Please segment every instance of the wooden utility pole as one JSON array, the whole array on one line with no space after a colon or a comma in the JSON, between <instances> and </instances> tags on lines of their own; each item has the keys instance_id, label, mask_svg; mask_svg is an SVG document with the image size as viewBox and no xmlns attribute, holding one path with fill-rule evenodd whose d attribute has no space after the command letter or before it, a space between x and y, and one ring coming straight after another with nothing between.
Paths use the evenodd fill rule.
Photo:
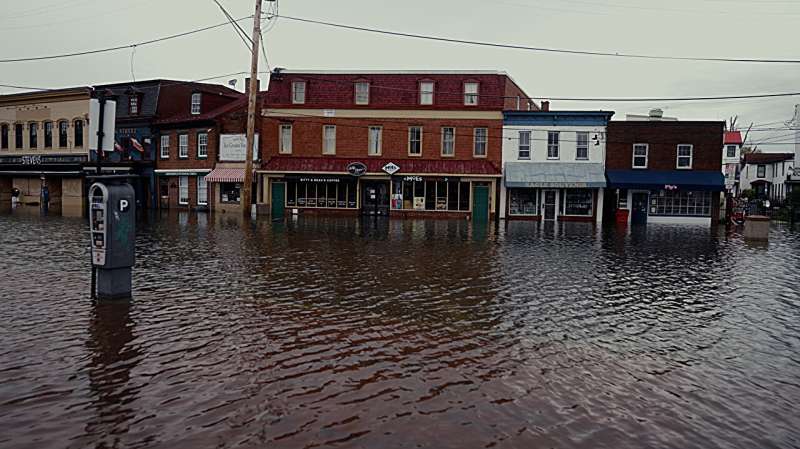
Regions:
<instances>
[{"instance_id":1,"label":"wooden utility pole","mask_svg":"<svg viewBox=\"0 0 800 449\"><path fill-rule=\"evenodd\" d=\"M251 212L253 175L253 149L255 137L255 127L258 87L258 72L259 48L261 29L262 0L256 0L252 39L251 74L250 72L246 142L246 159L244 175L244 180L241 197L242 213L248 217Z\"/></svg>"}]
</instances>

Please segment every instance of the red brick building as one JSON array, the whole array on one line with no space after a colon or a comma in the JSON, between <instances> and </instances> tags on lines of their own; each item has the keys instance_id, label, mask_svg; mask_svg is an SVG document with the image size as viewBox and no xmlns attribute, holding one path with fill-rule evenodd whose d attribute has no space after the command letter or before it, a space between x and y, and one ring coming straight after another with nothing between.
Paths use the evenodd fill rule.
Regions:
<instances>
[{"instance_id":1,"label":"red brick building","mask_svg":"<svg viewBox=\"0 0 800 449\"><path fill-rule=\"evenodd\" d=\"M636 224L643 224L648 222L712 224L719 220L720 192L724 191L724 177L721 171L723 140L725 123L720 121L662 121L654 117L646 121L611 121L608 125L608 138L606 158L606 172L609 187L606 193L606 216Z\"/></svg>"},{"instance_id":2,"label":"red brick building","mask_svg":"<svg viewBox=\"0 0 800 449\"><path fill-rule=\"evenodd\" d=\"M438 217L490 216L495 214L501 174L503 110L539 109L510 77L501 72L308 72L281 71L273 75L262 105L262 162L257 170L258 204L276 214L282 214L285 208L297 213L324 211L398 216L419 215Z\"/></svg>"},{"instance_id":3,"label":"red brick building","mask_svg":"<svg viewBox=\"0 0 800 449\"><path fill-rule=\"evenodd\" d=\"M217 208L225 208L227 204L238 204L238 190L241 186L241 178L231 179L230 184L209 184L206 178L217 166L219 159L220 142L228 133L239 134L244 133L246 117L246 97L239 92L217 84L187 83L163 85L158 102L159 117L155 124L156 165L155 174L159 208L207 210ZM223 194L222 189L229 190Z\"/></svg>"}]
</instances>

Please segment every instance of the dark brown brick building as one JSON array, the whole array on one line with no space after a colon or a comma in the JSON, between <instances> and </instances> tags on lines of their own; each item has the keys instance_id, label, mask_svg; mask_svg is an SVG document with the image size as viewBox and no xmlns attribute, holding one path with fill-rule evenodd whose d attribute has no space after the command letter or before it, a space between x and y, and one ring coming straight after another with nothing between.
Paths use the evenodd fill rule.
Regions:
<instances>
[{"instance_id":1,"label":"dark brown brick building","mask_svg":"<svg viewBox=\"0 0 800 449\"><path fill-rule=\"evenodd\" d=\"M720 192L724 190L724 177L721 172L723 140L726 123L719 121L663 121L658 119L647 121L611 121L608 125L608 139L606 159L606 170L609 188L605 195L611 200L606 203L608 217L614 217L617 211L617 219L635 223L657 222L666 223L714 223L719 219Z\"/></svg>"},{"instance_id":2,"label":"dark brown brick building","mask_svg":"<svg viewBox=\"0 0 800 449\"><path fill-rule=\"evenodd\" d=\"M285 207L296 212L345 212L395 216L422 215L438 217L471 215L487 218L496 211L501 173L503 109L539 109L509 76L500 72L304 72L282 71L273 75L269 89L262 104L262 163L258 171L258 203L280 215Z\"/></svg>"}]
</instances>

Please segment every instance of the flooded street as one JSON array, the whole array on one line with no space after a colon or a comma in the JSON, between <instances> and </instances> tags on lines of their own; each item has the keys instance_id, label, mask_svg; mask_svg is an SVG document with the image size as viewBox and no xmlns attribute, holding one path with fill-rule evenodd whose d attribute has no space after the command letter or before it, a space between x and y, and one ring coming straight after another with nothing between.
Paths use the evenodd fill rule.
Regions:
<instances>
[{"instance_id":1,"label":"flooded street","mask_svg":"<svg viewBox=\"0 0 800 449\"><path fill-rule=\"evenodd\" d=\"M3 311L0 337L0 448L301 448L324 447L403 448L785 448L800 447L800 299L797 282L800 265L800 233L773 226L769 244L748 244L740 236L698 227L656 226L628 231L576 223L540 228L536 223L516 222L501 227L474 228L468 222L306 217L275 225L264 220L246 226L233 214L161 214L139 224L133 301L93 304L89 297L88 227L82 219L0 214L0 299Z\"/></svg>"}]
</instances>

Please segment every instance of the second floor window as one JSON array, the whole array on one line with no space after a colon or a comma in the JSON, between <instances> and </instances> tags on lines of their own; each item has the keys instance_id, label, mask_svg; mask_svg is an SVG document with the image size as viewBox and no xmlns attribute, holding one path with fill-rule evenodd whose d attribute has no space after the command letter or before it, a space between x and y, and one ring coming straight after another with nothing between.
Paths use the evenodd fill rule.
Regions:
<instances>
[{"instance_id":1,"label":"second floor window","mask_svg":"<svg viewBox=\"0 0 800 449\"><path fill-rule=\"evenodd\" d=\"M37 123L29 123L29 145L32 150L38 148L38 127Z\"/></svg>"},{"instance_id":2,"label":"second floor window","mask_svg":"<svg viewBox=\"0 0 800 449\"><path fill-rule=\"evenodd\" d=\"M191 97L191 114L196 115L200 114L201 110L202 93L193 93Z\"/></svg>"},{"instance_id":3,"label":"second floor window","mask_svg":"<svg viewBox=\"0 0 800 449\"><path fill-rule=\"evenodd\" d=\"M330 155L336 154L336 127L333 125L325 125L323 128L323 154Z\"/></svg>"},{"instance_id":4,"label":"second floor window","mask_svg":"<svg viewBox=\"0 0 800 449\"><path fill-rule=\"evenodd\" d=\"M519 136L518 159L530 159L531 155L531 131L520 131Z\"/></svg>"},{"instance_id":5,"label":"second floor window","mask_svg":"<svg viewBox=\"0 0 800 449\"><path fill-rule=\"evenodd\" d=\"M58 123L59 139L59 148L66 148L68 144L68 121L61 121Z\"/></svg>"},{"instance_id":6,"label":"second floor window","mask_svg":"<svg viewBox=\"0 0 800 449\"><path fill-rule=\"evenodd\" d=\"M168 159L169 157L169 153L170 139L169 135L162 135L160 139L160 157L163 159Z\"/></svg>"},{"instance_id":7,"label":"second floor window","mask_svg":"<svg viewBox=\"0 0 800 449\"><path fill-rule=\"evenodd\" d=\"M433 105L434 83L425 81L419 84L420 95L419 102L422 105Z\"/></svg>"},{"instance_id":8,"label":"second floor window","mask_svg":"<svg viewBox=\"0 0 800 449\"><path fill-rule=\"evenodd\" d=\"M559 132L555 131L548 132L548 136L547 159L559 159Z\"/></svg>"},{"instance_id":9,"label":"second floor window","mask_svg":"<svg viewBox=\"0 0 800 449\"><path fill-rule=\"evenodd\" d=\"M53 122L44 122L44 144L45 148L51 148L53 144Z\"/></svg>"},{"instance_id":10,"label":"second floor window","mask_svg":"<svg viewBox=\"0 0 800 449\"><path fill-rule=\"evenodd\" d=\"M355 103L358 105L365 105L369 104L369 99L370 87L369 83L365 82L356 82L355 85Z\"/></svg>"},{"instance_id":11,"label":"second floor window","mask_svg":"<svg viewBox=\"0 0 800 449\"><path fill-rule=\"evenodd\" d=\"M179 158L188 158L188 134L180 134L178 143L179 147Z\"/></svg>"},{"instance_id":12,"label":"second floor window","mask_svg":"<svg viewBox=\"0 0 800 449\"><path fill-rule=\"evenodd\" d=\"M589 132L577 132L576 135L577 146L576 147L576 160L588 160L589 138Z\"/></svg>"},{"instance_id":13,"label":"second floor window","mask_svg":"<svg viewBox=\"0 0 800 449\"><path fill-rule=\"evenodd\" d=\"M757 168L757 178L765 178L766 176L766 165L758 165Z\"/></svg>"},{"instance_id":14,"label":"second floor window","mask_svg":"<svg viewBox=\"0 0 800 449\"><path fill-rule=\"evenodd\" d=\"M473 156L478 157L485 157L487 154L488 128L475 128L474 133L474 147Z\"/></svg>"},{"instance_id":15,"label":"second floor window","mask_svg":"<svg viewBox=\"0 0 800 449\"><path fill-rule=\"evenodd\" d=\"M207 158L208 155L207 151L208 147L208 133L198 133L197 138L197 158Z\"/></svg>"},{"instance_id":16,"label":"second floor window","mask_svg":"<svg viewBox=\"0 0 800 449\"><path fill-rule=\"evenodd\" d=\"M306 96L306 83L302 81L296 81L292 83L292 104L304 104Z\"/></svg>"},{"instance_id":17,"label":"second floor window","mask_svg":"<svg viewBox=\"0 0 800 449\"><path fill-rule=\"evenodd\" d=\"M648 164L648 144L634 144L633 148L632 165L633 168L647 168Z\"/></svg>"},{"instance_id":18,"label":"second floor window","mask_svg":"<svg viewBox=\"0 0 800 449\"><path fill-rule=\"evenodd\" d=\"M422 126L413 126L409 128L409 140L408 151L409 155L414 156L421 156L422 152Z\"/></svg>"},{"instance_id":19,"label":"second floor window","mask_svg":"<svg viewBox=\"0 0 800 449\"><path fill-rule=\"evenodd\" d=\"M9 127L7 124L3 124L1 125L0 126L0 149L8 149L9 143Z\"/></svg>"},{"instance_id":20,"label":"second floor window","mask_svg":"<svg viewBox=\"0 0 800 449\"><path fill-rule=\"evenodd\" d=\"M371 126L369 130L368 155L380 155L382 151L382 128L377 126Z\"/></svg>"},{"instance_id":21,"label":"second floor window","mask_svg":"<svg viewBox=\"0 0 800 449\"><path fill-rule=\"evenodd\" d=\"M692 169L692 155L693 149L692 145L678 145L677 150L677 169Z\"/></svg>"},{"instance_id":22,"label":"second floor window","mask_svg":"<svg viewBox=\"0 0 800 449\"><path fill-rule=\"evenodd\" d=\"M74 146L77 148L83 147L83 134L84 124L83 120L79 119L74 122L73 130L74 132Z\"/></svg>"},{"instance_id":23,"label":"second floor window","mask_svg":"<svg viewBox=\"0 0 800 449\"><path fill-rule=\"evenodd\" d=\"M131 95L129 98L129 114L132 115L138 115L139 113L139 96L137 95Z\"/></svg>"},{"instance_id":24,"label":"second floor window","mask_svg":"<svg viewBox=\"0 0 800 449\"><path fill-rule=\"evenodd\" d=\"M23 143L23 138L24 128L23 124L15 124L15 148L18 149L22 149L24 144Z\"/></svg>"},{"instance_id":25,"label":"second floor window","mask_svg":"<svg viewBox=\"0 0 800 449\"><path fill-rule=\"evenodd\" d=\"M279 149L279 153L284 154L292 154L292 125L288 124L282 124L280 126Z\"/></svg>"},{"instance_id":26,"label":"second floor window","mask_svg":"<svg viewBox=\"0 0 800 449\"><path fill-rule=\"evenodd\" d=\"M726 157L729 158L735 158L736 156L736 145L729 145L727 146L726 147Z\"/></svg>"},{"instance_id":27,"label":"second floor window","mask_svg":"<svg viewBox=\"0 0 800 449\"><path fill-rule=\"evenodd\" d=\"M464 105L478 105L478 98L479 84L475 82L464 83Z\"/></svg>"},{"instance_id":28,"label":"second floor window","mask_svg":"<svg viewBox=\"0 0 800 449\"><path fill-rule=\"evenodd\" d=\"M454 156L455 148L455 128L451 127L442 127L442 143L441 156Z\"/></svg>"}]
</instances>

